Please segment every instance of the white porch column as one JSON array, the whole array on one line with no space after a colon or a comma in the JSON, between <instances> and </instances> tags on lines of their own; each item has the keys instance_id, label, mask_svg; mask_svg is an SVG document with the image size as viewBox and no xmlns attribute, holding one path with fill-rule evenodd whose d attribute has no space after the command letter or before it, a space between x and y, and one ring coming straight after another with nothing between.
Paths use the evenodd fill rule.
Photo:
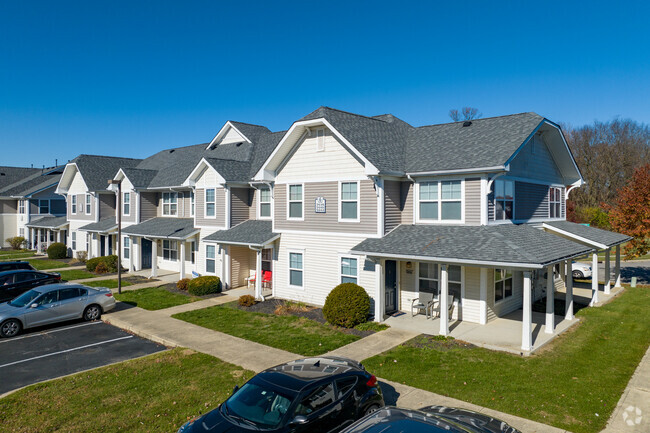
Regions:
<instances>
[{"instance_id":1,"label":"white porch column","mask_svg":"<svg viewBox=\"0 0 650 433\"><path fill-rule=\"evenodd\" d=\"M101 245L100 240L100 235L97 233L93 233L93 241L94 245L93 250L93 255L94 257L98 257L102 254L100 250Z\"/></svg>"},{"instance_id":2,"label":"white porch column","mask_svg":"<svg viewBox=\"0 0 650 433\"><path fill-rule=\"evenodd\" d=\"M37 239L36 243L37 247L36 249L38 253L40 253L41 245L41 228L37 229L37 234L36 232Z\"/></svg>"},{"instance_id":3,"label":"white porch column","mask_svg":"<svg viewBox=\"0 0 650 433\"><path fill-rule=\"evenodd\" d=\"M258 300L262 300L262 250L260 249L256 251L256 257L255 292L255 298Z\"/></svg>"},{"instance_id":4,"label":"white porch column","mask_svg":"<svg viewBox=\"0 0 650 433\"><path fill-rule=\"evenodd\" d=\"M532 300L531 296L532 278L532 273L528 271L523 272L524 278L523 284L522 329L522 350L529 351L532 349Z\"/></svg>"},{"instance_id":5,"label":"white porch column","mask_svg":"<svg viewBox=\"0 0 650 433\"><path fill-rule=\"evenodd\" d=\"M374 302L374 321L378 322L382 322L384 320L385 304L385 298L384 281L385 283L384 272L383 259L380 259L375 265L376 291Z\"/></svg>"},{"instance_id":6,"label":"white porch column","mask_svg":"<svg viewBox=\"0 0 650 433\"><path fill-rule=\"evenodd\" d=\"M56 233L56 242L61 243L61 230L58 230Z\"/></svg>"},{"instance_id":7,"label":"white porch column","mask_svg":"<svg viewBox=\"0 0 650 433\"><path fill-rule=\"evenodd\" d=\"M129 259L128 272L131 272L135 270L134 265L134 256L135 250L133 242L133 238L129 236L128 238L129 240Z\"/></svg>"},{"instance_id":8,"label":"white porch column","mask_svg":"<svg viewBox=\"0 0 650 433\"><path fill-rule=\"evenodd\" d=\"M35 234L35 230L34 228L30 228L29 231L30 235L29 236L29 245L30 249L35 249L35 243L34 241L35 237L34 232Z\"/></svg>"},{"instance_id":9,"label":"white porch column","mask_svg":"<svg viewBox=\"0 0 650 433\"><path fill-rule=\"evenodd\" d=\"M606 294L610 294L611 267L610 262L610 256L611 250L612 249L608 248L605 251L605 267L604 271L605 275L604 286L604 293Z\"/></svg>"},{"instance_id":10,"label":"white porch column","mask_svg":"<svg viewBox=\"0 0 650 433\"><path fill-rule=\"evenodd\" d=\"M102 253L103 256L108 256L109 246L109 242L110 236L104 236L105 240L104 245L104 250ZM101 243L100 244L101 246Z\"/></svg>"},{"instance_id":11,"label":"white porch column","mask_svg":"<svg viewBox=\"0 0 650 433\"><path fill-rule=\"evenodd\" d=\"M51 244L51 239L52 233L50 229L45 229L46 241L46 248L49 248Z\"/></svg>"},{"instance_id":12,"label":"white porch column","mask_svg":"<svg viewBox=\"0 0 650 433\"><path fill-rule=\"evenodd\" d=\"M546 314L545 333L553 334L555 326L554 319L554 266L550 264L547 268L547 280L546 299L547 299L546 306Z\"/></svg>"},{"instance_id":13,"label":"white porch column","mask_svg":"<svg viewBox=\"0 0 650 433\"><path fill-rule=\"evenodd\" d=\"M446 336L449 334L448 301L448 266L445 264L440 264L440 284L441 286L439 303L440 307L440 335Z\"/></svg>"},{"instance_id":14,"label":"white porch column","mask_svg":"<svg viewBox=\"0 0 650 433\"><path fill-rule=\"evenodd\" d=\"M566 266L566 261L565 263L564 261L560 263L560 278L565 286L566 289L566 281L565 276L567 267Z\"/></svg>"},{"instance_id":15,"label":"white porch column","mask_svg":"<svg viewBox=\"0 0 650 433\"><path fill-rule=\"evenodd\" d=\"M158 247L157 240L152 240L152 270L151 276L153 277L157 277L158 272L157 271L157 263Z\"/></svg>"},{"instance_id":16,"label":"white porch column","mask_svg":"<svg viewBox=\"0 0 650 433\"><path fill-rule=\"evenodd\" d=\"M487 294L488 268L480 268L480 292L479 315L479 323L483 325L487 324Z\"/></svg>"},{"instance_id":17,"label":"white porch column","mask_svg":"<svg viewBox=\"0 0 650 433\"><path fill-rule=\"evenodd\" d=\"M231 270L230 261L231 263L230 254L230 246L224 246L223 249L224 254L223 258L224 274L224 279L227 288L232 288L231 275Z\"/></svg>"},{"instance_id":18,"label":"white porch column","mask_svg":"<svg viewBox=\"0 0 650 433\"><path fill-rule=\"evenodd\" d=\"M620 255L620 245L616 245L616 249L615 268L615 287L619 288L622 287L621 284L621 276Z\"/></svg>"},{"instance_id":19,"label":"white porch column","mask_svg":"<svg viewBox=\"0 0 650 433\"><path fill-rule=\"evenodd\" d=\"M134 249L136 253L136 255L134 258L134 270L139 272L142 268L142 238L134 237L132 239L132 243L135 247Z\"/></svg>"},{"instance_id":20,"label":"white porch column","mask_svg":"<svg viewBox=\"0 0 650 433\"><path fill-rule=\"evenodd\" d=\"M598 258L597 251L592 254L592 298L589 306L594 306L598 301Z\"/></svg>"},{"instance_id":21,"label":"white porch column","mask_svg":"<svg viewBox=\"0 0 650 433\"><path fill-rule=\"evenodd\" d=\"M183 239L179 242L180 244L180 279L184 279L185 277L185 263L186 247L186 243Z\"/></svg>"},{"instance_id":22,"label":"white porch column","mask_svg":"<svg viewBox=\"0 0 650 433\"><path fill-rule=\"evenodd\" d=\"M573 295L573 279L572 272L568 272L565 277L566 293L565 302L566 306L565 311L565 320L573 320L574 316ZM571 260L566 261L566 265L570 270L571 264Z\"/></svg>"}]
</instances>

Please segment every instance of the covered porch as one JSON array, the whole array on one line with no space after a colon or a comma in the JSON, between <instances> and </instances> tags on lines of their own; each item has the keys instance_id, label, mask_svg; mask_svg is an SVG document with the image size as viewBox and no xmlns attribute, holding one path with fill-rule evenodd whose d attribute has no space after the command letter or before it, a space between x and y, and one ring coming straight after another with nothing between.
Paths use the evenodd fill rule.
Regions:
<instances>
[{"instance_id":1,"label":"covered porch","mask_svg":"<svg viewBox=\"0 0 650 433\"><path fill-rule=\"evenodd\" d=\"M32 221L25 226L29 229L28 247L34 249L39 253L45 254L46 250L52 243L57 242L67 244L67 233L69 225L66 216L55 217L51 216L47 216Z\"/></svg>"},{"instance_id":2,"label":"covered porch","mask_svg":"<svg viewBox=\"0 0 650 433\"><path fill-rule=\"evenodd\" d=\"M85 242L88 246L87 251L88 259L95 257L106 256L114 254L118 226L115 217L101 219L101 220L95 223L88 224L79 228L78 230L86 233L86 239L73 239L77 243Z\"/></svg>"}]
</instances>

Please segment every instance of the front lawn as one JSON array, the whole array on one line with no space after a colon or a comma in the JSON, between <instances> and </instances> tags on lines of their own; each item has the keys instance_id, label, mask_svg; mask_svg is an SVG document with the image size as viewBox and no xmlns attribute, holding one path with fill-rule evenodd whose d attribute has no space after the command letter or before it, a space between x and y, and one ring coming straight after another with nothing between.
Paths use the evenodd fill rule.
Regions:
<instances>
[{"instance_id":1,"label":"front lawn","mask_svg":"<svg viewBox=\"0 0 650 433\"><path fill-rule=\"evenodd\" d=\"M61 275L62 280L71 281L80 279L93 278L101 276L100 275L93 273L87 271L82 269L72 269L70 270L65 270L57 272Z\"/></svg>"},{"instance_id":2,"label":"front lawn","mask_svg":"<svg viewBox=\"0 0 650 433\"><path fill-rule=\"evenodd\" d=\"M68 263L56 260L44 259L30 259L26 261L28 261L35 269L40 270L46 270L59 268L68 267L69 265Z\"/></svg>"},{"instance_id":3,"label":"front lawn","mask_svg":"<svg viewBox=\"0 0 650 433\"><path fill-rule=\"evenodd\" d=\"M556 338L548 347L529 357L523 357L462 344L456 341L420 336L392 350L364 361L368 370L381 377L551 425L574 432L598 432L604 428L629 380L650 345L650 287L626 288L626 291L613 301L601 307L583 309L576 314L582 320L579 324Z\"/></svg>"},{"instance_id":4,"label":"front lawn","mask_svg":"<svg viewBox=\"0 0 650 433\"><path fill-rule=\"evenodd\" d=\"M306 318L289 315L277 315L243 311L236 308L234 303L221 305L177 314L172 317L211 329L280 349L306 356L311 356L325 353L358 340L361 337L342 332L330 326Z\"/></svg>"},{"instance_id":5,"label":"front lawn","mask_svg":"<svg viewBox=\"0 0 650 433\"><path fill-rule=\"evenodd\" d=\"M112 289L116 289L118 286L118 279L106 279L104 280L99 280L87 281L81 284L92 287L104 287ZM134 284L127 280L123 279L122 282L122 287L132 286L130 285Z\"/></svg>"},{"instance_id":6,"label":"front lawn","mask_svg":"<svg viewBox=\"0 0 650 433\"><path fill-rule=\"evenodd\" d=\"M23 250L0 250L0 261L17 260L31 257L35 255L35 251Z\"/></svg>"},{"instance_id":7,"label":"front lawn","mask_svg":"<svg viewBox=\"0 0 650 433\"><path fill-rule=\"evenodd\" d=\"M190 295L178 293L173 293L161 287L150 287L141 289L123 292L121 295L117 294L114 295L117 300L148 310L158 310L201 300L202 298ZM116 279L115 286L110 288L117 288ZM99 284L101 281L97 281Z\"/></svg>"},{"instance_id":8,"label":"front lawn","mask_svg":"<svg viewBox=\"0 0 650 433\"><path fill-rule=\"evenodd\" d=\"M23 389L0 400L0 432L48 432L59 431L84 433L117 431L134 432L174 432L189 419L212 410L230 395L235 385L241 385L255 373L207 355L194 352L187 349L178 348L173 350L81 373Z\"/></svg>"}]
</instances>

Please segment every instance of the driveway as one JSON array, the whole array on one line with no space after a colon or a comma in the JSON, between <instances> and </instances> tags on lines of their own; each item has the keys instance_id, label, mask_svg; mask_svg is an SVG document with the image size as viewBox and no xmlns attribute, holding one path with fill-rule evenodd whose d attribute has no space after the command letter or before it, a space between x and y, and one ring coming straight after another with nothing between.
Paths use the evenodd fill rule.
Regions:
<instances>
[{"instance_id":1,"label":"driveway","mask_svg":"<svg viewBox=\"0 0 650 433\"><path fill-rule=\"evenodd\" d=\"M31 384L114 363L127 360L165 350L164 346L130 334L118 328L98 321L99 322L69 322L63 326L51 327L34 332L24 334L14 338L0 340L0 396L5 393Z\"/></svg>"},{"instance_id":2,"label":"driveway","mask_svg":"<svg viewBox=\"0 0 650 433\"><path fill-rule=\"evenodd\" d=\"M650 284L650 260L634 260L632 261L621 261L621 274L622 282L626 283L630 283L632 277L637 276L637 284ZM604 275L605 270L604 261L599 263L599 273L602 281L602 275ZM614 260L611 260L611 271L613 276L615 264Z\"/></svg>"}]
</instances>

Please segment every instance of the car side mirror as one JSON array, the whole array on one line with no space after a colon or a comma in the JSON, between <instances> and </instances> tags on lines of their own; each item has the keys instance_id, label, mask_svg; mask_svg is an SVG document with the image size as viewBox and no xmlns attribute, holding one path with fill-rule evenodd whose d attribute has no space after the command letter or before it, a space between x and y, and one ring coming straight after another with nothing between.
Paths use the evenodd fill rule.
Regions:
<instances>
[{"instance_id":1,"label":"car side mirror","mask_svg":"<svg viewBox=\"0 0 650 433\"><path fill-rule=\"evenodd\" d=\"M233 389L232 394L234 394L239 390L239 386L237 384Z\"/></svg>"},{"instance_id":2,"label":"car side mirror","mask_svg":"<svg viewBox=\"0 0 650 433\"><path fill-rule=\"evenodd\" d=\"M298 425L307 423L307 419L305 416L301 415L297 415L291 420L290 424L293 425Z\"/></svg>"},{"instance_id":3,"label":"car side mirror","mask_svg":"<svg viewBox=\"0 0 650 433\"><path fill-rule=\"evenodd\" d=\"M30 308L37 308L38 306L38 304L36 303L34 303L30 305Z\"/></svg>"}]
</instances>

